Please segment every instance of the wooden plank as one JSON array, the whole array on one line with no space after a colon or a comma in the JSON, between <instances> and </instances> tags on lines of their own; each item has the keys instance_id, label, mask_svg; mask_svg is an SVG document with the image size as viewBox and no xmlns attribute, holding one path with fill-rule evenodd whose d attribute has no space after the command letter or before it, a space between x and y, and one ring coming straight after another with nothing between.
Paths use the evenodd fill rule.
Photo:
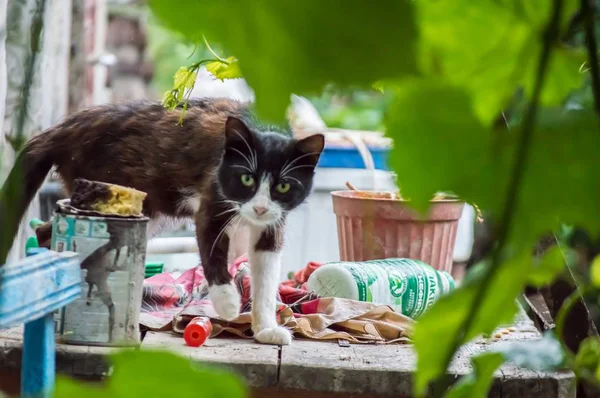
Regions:
<instances>
[{"instance_id":1,"label":"wooden plank","mask_svg":"<svg viewBox=\"0 0 600 398\"><path fill-rule=\"evenodd\" d=\"M0 328L10 327L37 319L58 309L80 296L81 292L81 273L78 254L70 252L58 253L40 249L36 249L42 251L37 254L15 262L0 267Z\"/></svg>"},{"instance_id":2,"label":"wooden plank","mask_svg":"<svg viewBox=\"0 0 600 398\"><path fill-rule=\"evenodd\" d=\"M554 321L551 314L543 295L539 292L530 292L523 295L523 297L526 302L537 317L543 326L543 330L547 330L552 329L555 327Z\"/></svg>"},{"instance_id":3,"label":"wooden plank","mask_svg":"<svg viewBox=\"0 0 600 398\"><path fill-rule=\"evenodd\" d=\"M250 340L231 338L219 338L209 339L203 346L196 348L188 347L181 336L170 333L164 333L148 332L143 340L142 349L151 350L167 350L191 359L196 362L220 366L234 371L244 377L250 386L264 387L275 386L277 382L279 347L258 344Z\"/></svg>"}]
</instances>

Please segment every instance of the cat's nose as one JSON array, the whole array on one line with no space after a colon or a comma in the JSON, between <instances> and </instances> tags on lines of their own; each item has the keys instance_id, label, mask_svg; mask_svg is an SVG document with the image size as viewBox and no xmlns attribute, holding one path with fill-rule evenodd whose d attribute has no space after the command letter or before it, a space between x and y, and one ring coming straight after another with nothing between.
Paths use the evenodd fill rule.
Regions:
<instances>
[{"instance_id":1,"label":"cat's nose","mask_svg":"<svg viewBox=\"0 0 600 398\"><path fill-rule=\"evenodd\" d=\"M268 209L266 207L260 206L253 206L254 212L259 216L260 216L266 213Z\"/></svg>"}]
</instances>

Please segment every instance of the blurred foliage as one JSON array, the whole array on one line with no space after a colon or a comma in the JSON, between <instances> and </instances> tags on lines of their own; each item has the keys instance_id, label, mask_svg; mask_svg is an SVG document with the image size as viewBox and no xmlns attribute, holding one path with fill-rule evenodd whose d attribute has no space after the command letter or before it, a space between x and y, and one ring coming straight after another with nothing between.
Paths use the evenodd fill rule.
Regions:
<instances>
[{"instance_id":1,"label":"blurred foliage","mask_svg":"<svg viewBox=\"0 0 600 398\"><path fill-rule=\"evenodd\" d=\"M182 35L167 29L163 28L151 13L147 19L148 47L147 49L148 55L152 60L154 68L154 73L152 82L153 86L158 92L163 93L173 87L174 72L178 70L181 65L189 65L209 57L211 52L199 43L196 44L188 40Z\"/></svg>"},{"instance_id":2,"label":"blurred foliage","mask_svg":"<svg viewBox=\"0 0 600 398\"><path fill-rule=\"evenodd\" d=\"M308 98L318 111L328 127L341 128L356 130L384 131L384 115L385 111L389 106L392 100L392 93L388 91L383 93L374 89L347 89L337 88L330 85L324 89L323 93L319 96L309 96Z\"/></svg>"},{"instance_id":3,"label":"blurred foliage","mask_svg":"<svg viewBox=\"0 0 600 398\"><path fill-rule=\"evenodd\" d=\"M382 1L375 6L362 2L308 0L291 6L275 0L235 1L224 3L190 2L175 8L166 0L150 0L150 5L163 24L197 42L204 35L222 44L240 60L241 72L255 91L259 115L281 121L291 93L310 96L329 124L353 128L384 129L395 142L391 163L397 174L400 187L416 209L425 212L435 191L452 192L485 211L498 239L489 258L470 272L460 288L439 300L419 321L413 336L418 355L415 396L423 396L435 381L435 395L445 393L444 373L459 346L515 318L516 300L526 284L545 285L564 272L565 260L573 257L565 247L551 250L538 260L530 254L538 239L566 224L582 227L594 235L600 231L600 183L595 173L599 170L600 122L593 108L600 95L590 89L590 77L600 82L596 66L595 19L587 1L571 0L492 0ZM458 384L452 396L484 396L495 368L502 362L497 355L473 360L477 371ZM533 361L520 361L521 366L533 366L535 356L557 347L555 337L549 336L527 354ZM344 95L333 89L315 97L326 86L382 90L383 97L364 91ZM514 347L514 353L523 352L523 347ZM571 356L567 364L576 370Z\"/></svg>"},{"instance_id":4,"label":"blurred foliage","mask_svg":"<svg viewBox=\"0 0 600 398\"><path fill-rule=\"evenodd\" d=\"M318 96L327 85L383 90L384 96L373 95L373 109L386 109L383 125L395 144L391 162L403 192L417 210L425 211L434 192L452 192L480 207L495 230L498 242L487 260L468 273L462 286L438 301L418 322L413 338L419 358L414 383L415 396L424 396L433 384L436 396L448 392L444 375L459 346L513 319L517 309L515 302L526 284L546 284L561 273L569 253L552 250L536 261L530 253L539 238L567 224L584 228L595 238L600 230L600 179L595 175L600 168L600 119L594 109L600 109L600 84L595 33L598 15L587 0L435 0L381 0L377 3L307 0L291 4L277 0L232 0L224 2L149 0L152 10L169 31L159 30L163 38L153 42L154 59L172 63L169 76L178 71L175 86L163 82L172 94L164 101L171 107L184 103L196 66L206 62L222 78L243 75L255 92L258 114L272 121L283 121L291 93ZM475 372L459 381L449 394L464 397L486 396L494 370L504 360L517 357L521 366L533 367L551 349L556 349L555 338L549 335L536 346L517 347L497 355L473 358ZM598 339L589 339L573 354L562 345L566 365L588 381L600 383L599 363L593 361L599 346ZM597 262L581 281L585 296L598 303ZM381 126L374 113L357 123L332 111L326 118L345 126ZM566 314L579 298L578 291L564 303L556 323L559 344ZM132 361L121 381L125 384L140 381ZM364 99L359 92L340 102L350 108ZM224 46L212 52L202 44L204 36L210 41ZM225 388L226 381L211 376L214 387ZM180 47L172 38L184 37L183 43ZM550 364L552 368L563 366L562 361ZM330 112L315 99L324 114ZM234 54L235 59L215 55Z\"/></svg>"},{"instance_id":5,"label":"blurred foliage","mask_svg":"<svg viewBox=\"0 0 600 398\"><path fill-rule=\"evenodd\" d=\"M191 360L167 352L128 350L111 355L110 360L113 367L112 373L104 385L92 385L76 381L64 376L58 376L54 396L58 398L88 397L92 398L109 396L115 398L144 397L165 397L173 395L182 398L242 398L247 396L246 388L238 377L225 371L192 364Z\"/></svg>"}]
</instances>

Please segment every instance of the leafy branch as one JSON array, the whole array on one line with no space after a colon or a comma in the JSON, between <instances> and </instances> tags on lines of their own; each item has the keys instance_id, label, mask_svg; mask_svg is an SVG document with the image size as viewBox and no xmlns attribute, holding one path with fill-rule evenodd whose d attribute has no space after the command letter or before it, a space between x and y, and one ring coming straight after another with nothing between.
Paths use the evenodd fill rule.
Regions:
<instances>
[{"instance_id":1,"label":"leafy branch","mask_svg":"<svg viewBox=\"0 0 600 398\"><path fill-rule=\"evenodd\" d=\"M188 106L188 102L195 85L199 69L203 66L217 78L222 80L226 78L237 78L241 77L241 72L239 68L238 61L234 57L222 58L211 48L205 37L204 43L209 51L215 58L203 59L188 66L179 68L174 76L173 88L165 92L163 96L163 104L167 109L172 110L178 108L182 109L179 120L180 126L183 122L183 119Z\"/></svg>"},{"instance_id":2,"label":"leafy branch","mask_svg":"<svg viewBox=\"0 0 600 398\"><path fill-rule=\"evenodd\" d=\"M489 288L497 272L502 265L503 250L505 249L515 213L515 208L518 198L522 178L526 166L533 134L541 94L551 55L552 48L559 37L559 24L564 0L554 0L552 15L544 36L544 42L538 65L536 81L531 101L526 112L520 134L515 161L513 167L497 236L498 246L493 253L491 264L481 282L478 286L475 294L474 305L469 308L468 315L460 328L462 332L457 334L444 361L445 367L449 365L455 353L464 342L466 333L470 330L478 310L478 303L482 300ZM444 378L439 378L437 391L443 391Z\"/></svg>"}]
</instances>

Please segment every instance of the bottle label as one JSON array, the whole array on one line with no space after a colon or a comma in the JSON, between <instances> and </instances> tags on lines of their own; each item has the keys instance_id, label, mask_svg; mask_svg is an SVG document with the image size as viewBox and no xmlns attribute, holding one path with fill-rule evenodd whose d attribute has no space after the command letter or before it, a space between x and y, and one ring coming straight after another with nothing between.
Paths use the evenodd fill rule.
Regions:
<instances>
[{"instance_id":1,"label":"bottle label","mask_svg":"<svg viewBox=\"0 0 600 398\"><path fill-rule=\"evenodd\" d=\"M356 283L359 301L373 302L391 305L397 311L412 318L416 318L423 314L442 294L454 289L454 282L451 276L444 272L439 272L421 261L409 259L390 259L386 260L375 260L357 263L339 263L351 273Z\"/></svg>"}]
</instances>

